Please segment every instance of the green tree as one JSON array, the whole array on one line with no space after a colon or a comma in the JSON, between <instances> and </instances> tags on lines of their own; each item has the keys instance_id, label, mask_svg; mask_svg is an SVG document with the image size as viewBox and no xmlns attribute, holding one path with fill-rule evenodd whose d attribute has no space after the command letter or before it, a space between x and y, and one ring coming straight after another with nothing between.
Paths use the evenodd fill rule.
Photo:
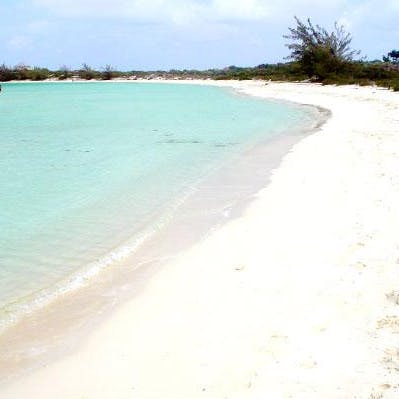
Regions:
<instances>
[{"instance_id":1,"label":"green tree","mask_svg":"<svg viewBox=\"0 0 399 399\"><path fill-rule=\"evenodd\" d=\"M58 77L60 80L64 80L69 78L72 76L71 69L66 65L62 65L59 69L58 73Z\"/></svg>"},{"instance_id":2,"label":"green tree","mask_svg":"<svg viewBox=\"0 0 399 399\"><path fill-rule=\"evenodd\" d=\"M24 80L29 79L29 73L30 67L27 65L23 63L20 63L14 66L15 78L17 80Z\"/></svg>"},{"instance_id":3,"label":"green tree","mask_svg":"<svg viewBox=\"0 0 399 399\"><path fill-rule=\"evenodd\" d=\"M319 80L323 80L332 74L336 74L342 72L348 63L352 62L355 56L360 54L360 51L353 50L349 47L352 40L351 34L346 32L344 27L335 23L334 30L330 32L318 25L313 25L309 18L306 23L302 22L299 18L295 17L296 27L289 29L290 34L282 36L286 39L292 41L286 45L291 52L287 58L298 62L306 74L310 77L315 77Z\"/></svg>"},{"instance_id":4,"label":"green tree","mask_svg":"<svg viewBox=\"0 0 399 399\"><path fill-rule=\"evenodd\" d=\"M39 81L43 80L48 79L51 75L50 71L46 68L35 67L28 70L26 75L28 80L29 79L35 81Z\"/></svg>"},{"instance_id":5,"label":"green tree","mask_svg":"<svg viewBox=\"0 0 399 399\"><path fill-rule=\"evenodd\" d=\"M113 78L114 74L113 67L109 64L107 64L103 69L102 75L102 79L105 80L111 80Z\"/></svg>"},{"instance_id":6,"label":"green tree","mask_svg":"<svg viewBox=\"0 0 399 399\"><path fill-rule=\"evenodd\" d=\"M15 75L14 71L3 63L4 64L0 65L0 81L5 82L5 81L9 81L15 79Z\"/></svg>"},{"instance_id":7,"label":"green tree","mask_svg":"<svg viewBox=\"0 0 399 399\"><path fill-rule=\"evenodd\" d=\"M88 64L84 63L83 62L82 67L79 71L79 74L80 78L87 80L90 80L95 78L96 77L96 73Z\"/></svg>"},{"instance_id":8,"label":"green tree","mask_svg":"<svg viewBox=\"0 0 399 399\"><path fill-rule=\"evenodd\" d=\"M393 50L386 55L388 56L383 56L383 60L384 62L388 62L399 65L399 50Z\"/></svg>"}]
</instances>

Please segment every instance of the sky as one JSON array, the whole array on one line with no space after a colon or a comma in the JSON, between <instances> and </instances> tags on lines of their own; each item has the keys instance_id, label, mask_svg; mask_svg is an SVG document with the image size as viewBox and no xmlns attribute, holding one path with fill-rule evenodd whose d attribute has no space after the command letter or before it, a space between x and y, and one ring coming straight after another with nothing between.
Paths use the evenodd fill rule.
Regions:
<instances>
[{"instance_id":1,"label":"sky","mask_svg":"<svg viewBox=\"0 0 399 399\"><path fill-rule=\"evenodd\" d=\"M361 51L361 55L369 60L379 59L392 49L399 48L399 0L77 0L0 0L0 62L12 66L20 63L57 69L63 65L76 69L85 63L99 70L108 64L119 70L196 69L221 68L232 65L241 66L252 66L264 63L282 62L289 53L285 45L288 41L281 36L288 33L288 26L295 26L294 15L304 20L308 18L331 31L335 21L344 26L353 36L352 47Z\"/></svg>"}]
</instances>

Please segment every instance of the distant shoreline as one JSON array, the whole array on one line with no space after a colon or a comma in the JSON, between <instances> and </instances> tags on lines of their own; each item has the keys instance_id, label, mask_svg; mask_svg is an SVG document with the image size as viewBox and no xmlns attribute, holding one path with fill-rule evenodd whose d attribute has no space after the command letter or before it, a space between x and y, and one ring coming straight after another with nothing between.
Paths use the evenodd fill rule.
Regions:
<instances>
[{"instance_id":1,"label":"distant shoreline","mask_svg":"<svg viewBox=\"0 0 399 399\"><path fill-rule=\"evenodd\" d=\"M145 78L139 77L134 78L123 78L101 79L87 79L79 78L57 79L50 79L36 80L28 79L18 80L0 81L0 84L17 83L52 83L75 82L105 82L103 83L112 82L126 82L149 81L166 81L170 82L183 81L211 81L218 82L218 80L210 78L205 78L201 79L195 78L177 78L171 79L160 77Z\"/></svg>"}]
</instances>

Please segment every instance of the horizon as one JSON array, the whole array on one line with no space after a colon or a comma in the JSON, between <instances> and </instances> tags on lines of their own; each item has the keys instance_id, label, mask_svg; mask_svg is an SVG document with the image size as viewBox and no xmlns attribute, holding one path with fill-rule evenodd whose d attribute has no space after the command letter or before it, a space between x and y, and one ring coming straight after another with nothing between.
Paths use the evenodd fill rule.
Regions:
<instances>
[{"instance_id":1,"label":"horizon","mask_svg":"<svg viewBox=\"0 0 399 399\"><path fill-rule=\"evenodd\" d=\"M287 41L282 37L294 24L294 14L301 19L311 18L312 22L331 30L335 21L344 25L353 38L352 47L361 50L361 55L369 60L379 59L399 44L399 33L396 28L396 22L399 16L399 3L394 0L389 0L382 8L376 0L324 1L322 5L313 0L288 0L280 4L272 4L267 0L169 0L155 0L145 3L138 0L32 0L5 0L0 8L4 20L0 36L4 44L0 62L10 66L22 64L58 70L64 64L76 71L84 62L98 71L108 64L118 71L196 70L221 69L232 65L244 67L284 62L289 52L285 45Z\"/></svg>"}]
</instances>

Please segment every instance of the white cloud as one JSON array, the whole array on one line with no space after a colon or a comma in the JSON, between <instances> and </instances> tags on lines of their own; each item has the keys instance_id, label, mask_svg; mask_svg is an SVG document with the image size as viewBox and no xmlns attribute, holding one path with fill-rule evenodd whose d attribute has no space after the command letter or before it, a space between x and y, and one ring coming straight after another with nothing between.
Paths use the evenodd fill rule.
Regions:
<instances>
[{"instance_id":1,"label":"white cloud","mask_svg":"<svg viewBox=\"0 0 399 399\"><path fill-rule=\"evenodd\" d=\"M29 32L34 34L39 33L46 32L50 24L49 23L47 20L35 20L29 23L28 22L27 28Z\"/></svg>"},{"instance_id":2,"label":"white cloud","mask_svg":"<svg viewBox=\"0 0 399 399\"><path fill-rule=\"evenodd\" d=\"M262 20L274 22L291 19L295 15L303 18L310 17L316 21L321 18L322 22L327 18L338 19L344 11L353 8L349 0L289 0L279 1L275 0L31 0L35 5L46 8L59 15L89 17L97 18L102 17L127 18L144 22L168 22L178 24L189 24L193 22L201 22L205 21L214 22L230 20L241 21ZM397 3L397 0L385 0L388 2Z\"/></svg>"},{"instance_id":3,"label":"white cloud","mask_svg":"<svg viewBox=\"0 0 399 399\"><path fill-rule=\"evenodd\" d=\"M102 17L126 17L146 21L168 21L177 23L181 23L204 19L211 20L220 20L229 19L246 20L259 19L269 15L269 6L267 6L268 1L260 0L210 0L206 1L196 0L33 0L35 5L47 8L58 14L69 16Z\"/></svg>"},{"instance_id":4,"label":"white cloud","mask_svg":"<svg viewBox=\"0 0 399 399\"><path fill-rule=\"evenodd\" d=\"M221 18L251 19L260 19L266 17L270 15L270 7L266 4L270 2L255 0L248 0L244 1L240 0L214 0L210 7L209 11L214 13L217 16Z\"/></svg>"},{"instance_id":5,"label":"white cloud","mask_svg":"<svg viewBox=\"0 0 399 399\"><path fill-rule=\"evenodd\" d=\"M343 25L352 33L355 38L366 41L375 36L380 37L383 31L389 33L384 37L393 38L398 38L397 22L399 11L399 0L385 0L382 8L380 0L227 0L29 0L35 5L48 10L56 16L95 18L108 18L125 19L134 23L160 23L164 25L174 25L179 27L194 40L198 37L203 38L209 36L209 32L231 29L225 36L231 36L231 31L253 32L252 37L263 37L265 42L269 36L281 41L281 35L287 32L287 27L295 25L293 17L297 16L302 19L310 18L315 23L332 30L335 21ZM359 47L363 46L360 41Z\"/></svg>"},{"instance_id":6,"label":"white cloud","mask_svg":"<svg viewBox=\"0 0 399 399\"><path fill-rule=\"evenodd\" d=\"M399 9L399 0L385 0L382 8L380 0L365 0L361 1L355 0L269 0L29 0L35 5L46 8L60 15L92 17L126 17L144 21L168 21L180 23L196 20L249 20L290 18L294 15L316 19L320 18L324 20L330 18L334 20L345 17L349 23L350 18L357 19L366 15L372 17L374 13L387 16L391 13L397 13Z\"/></svg>"},{"instance_id":7,"label":"white cloud","mask_svg":"<svg viewBox=\"0 0 399 399\"><path fill-rule=\"evenodd\" d=\"M353 28L366 26L370 27L379 25L382 27L391 21L395 21L395 25L396 27L399 9L399 0L385 0L382 7L380 0L367 0L362 2L358 2L349 7L346 7L341 18L348 27Z\"/></svg>"},{"instance_id":8,"label":"white cloud","mask_svg":"<svg viewBox=\"0 0 399 399\"><path fill-rule=\"evenodd\" d=\"M30 38L24 35L16 35L12 37L7 41L7 45L9 48L21 50L19 49L26 49L30 47L32 43Z\"/></svg>"}]
</instances>

